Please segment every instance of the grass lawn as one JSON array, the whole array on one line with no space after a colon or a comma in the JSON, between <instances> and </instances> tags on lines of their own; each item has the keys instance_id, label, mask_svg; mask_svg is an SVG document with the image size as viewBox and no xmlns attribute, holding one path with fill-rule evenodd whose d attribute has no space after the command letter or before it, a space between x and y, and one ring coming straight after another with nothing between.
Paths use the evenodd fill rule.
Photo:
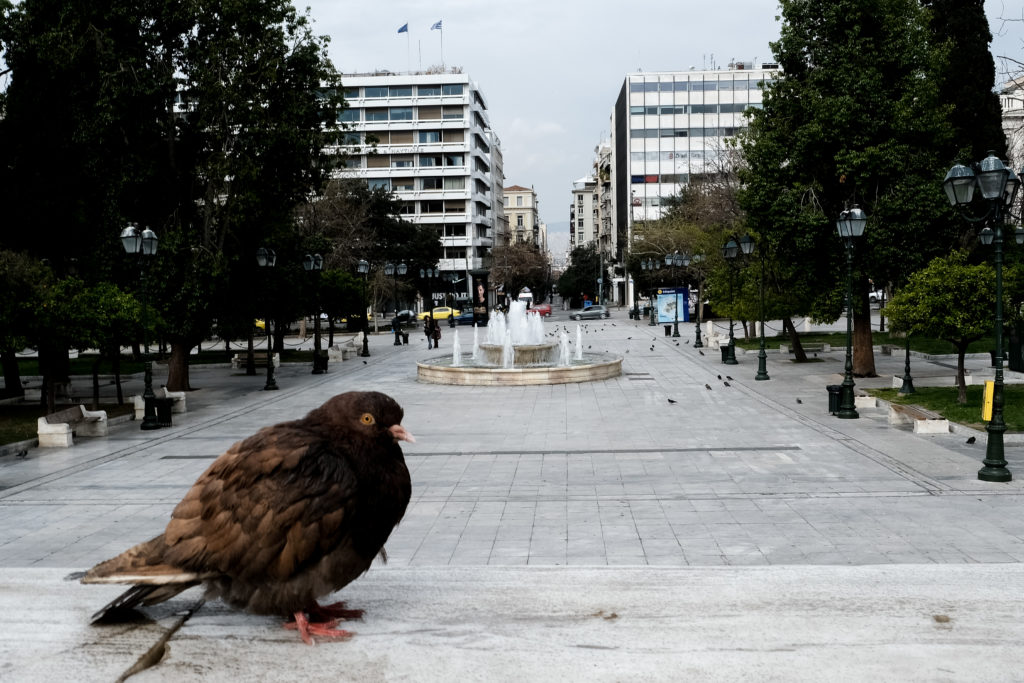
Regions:
<instances>
[{"instance_id":1,"label":"grass lawn","mask_svg":"<svg viewBox=\"0 0 1024 683\"><path fill-rule=\"evenodd\" d=\"M978 429L985 429L986 423L981 420L983 391L983 385L967 385L967 404L961 405L956 403L957 393L956 387L927 387L917 388L914 394L906 395L899 394L897 389L875 389L867 390L869 394L894 403L905 404L915 404L940 414L950 421ZM1004 403L1003 414L1008 430L1016 432L1024 431L1024 385L1004 385Z\"/></svg>"},{"instance_id":2,"label":"grass lawn","mask_svg":"<svg viewBox=\"0 0 1024 683\"><path fill-rule=\"evenodd\" d=\"M911 336L911 350L930 355L952 354L956 352L952 344L944 340ZM810 333L800 334L801 343L828 343L834 349L846 348L846 332L837 333ZM892 345L902 349L905 345L905 339L901 337L890 337L890 333L874 331L872 337L873 345ZM988 337L973 343L968 347L968 353L986 353L995 347L992 337ZM790 344L789 336L775 336L765 338L766 348L778 350L780 343ZM756 350L760 348L759 338L743 339L736 337L736 346L750 350Z\"/></svg>"}]
</instances>

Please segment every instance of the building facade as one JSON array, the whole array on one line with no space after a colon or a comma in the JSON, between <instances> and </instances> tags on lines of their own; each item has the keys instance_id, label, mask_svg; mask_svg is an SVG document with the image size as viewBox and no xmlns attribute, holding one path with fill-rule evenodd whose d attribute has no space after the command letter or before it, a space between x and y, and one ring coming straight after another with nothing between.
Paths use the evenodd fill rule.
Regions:
<instances>
[{"instance_id":1,"label":"building facade","mask_svg":"<svg viewBox=\"0 0 1024 683\"><path fill-rule=\"evenodd\" d=\"M490 126L486 101L478 86L464 73L389 74L379 75L343 75L344 95L349 105L340 118L352 128L348 138L350 158L343 175L364 178L371 187L382 187L392 191L400 202L402 217L408 221L435 229L443 245L443 256L438 265L442 273L441 281L454 280L455 302L468 302L473 279L470 274L484 271L500 220L502 179L500 141Z\"/></svg>"},{"instance_id":2,"label":"building facade","mask_svg":"<svg viewBox=\"0 0 1024 683\"><path fill-rule=\"evenodd\" d=\"M504 188L503 207L505 216L508 222L509 230L509 243L528 242L546 251L546 234L539 217L538 203L535 191L531 188L514 185Z\"/></svg>"},{"instance_id":3,"label":"building facade","mask_svg":"<svg viewBox=\"0 0 1024 683\"><path fill-rule=\"evenodd\" d=\"M723 156L726 138L734 137L746 124L745 110L762 106L762 83L780 75L779 65L765 63L756 68L750 62L733 62L726 69L639 73L628 74L623 82L612 113L612 187L617 256L621 263L631 241L634 222L660 218L662 199L678 194L693 176L714 172ZM624 301L632 301L632 291L623 291Z\"/></svg>"}]
</instances>

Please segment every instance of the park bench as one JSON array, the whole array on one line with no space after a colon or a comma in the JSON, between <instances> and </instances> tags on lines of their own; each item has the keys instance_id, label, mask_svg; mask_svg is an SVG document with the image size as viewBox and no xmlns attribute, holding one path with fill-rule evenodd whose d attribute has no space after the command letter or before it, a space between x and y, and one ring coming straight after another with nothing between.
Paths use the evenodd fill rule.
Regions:
<instances>
[{"instance_id":1,"label":"park bench","mask_svg":"<svg viewBox=\"0 0 1024 683\"><path fill-rule=\"evenodd\" d=\"M248 361L248 352L235 353L231 361L233 369L246 369ZM258 351L253 354L255 367L261 367L266 368L267 364L267 352ZM278 353L273 353L273 359L274 367L280 367L280 358Z\"/></svg>"},{"instance_id":2,"label":"park bench","mask_svg":"<svg viewBox=\"0 0 1024 683\"><path fill-rule=\"evenodd\" d=\"M889 408L888 421L890 425L912 424L914 434L939 434L948 433L950 429L948 420L940 415L917 405L911 405L890 403Z\"/></svg>"},{"instance_id":3,"label":"park bench","mask_svg":"<svg viewBox=\"0 0 1024 683\"><path fill-rule=\"evenodd\" d=\"M186 392L182 391L175 392L167 390L166 387L162 387L153 391L156 399L171 400L171 413L187 413ZM135 420L143 420L145 413L145 403L142 395L134 395L132 398Z\"/></svg>"},{"instance_id":4,"label":"park bench","mask_svg":"<svg viewBox=\"0 0 1024 683\"><path fill-rule=\"evenodd\" d=\"M73 436L105 436L107 432L107 416L106 411L90 411L80 404L37 419L37 434L40 447L69 447L73 445Z\"/></svg>"}]
</instances>

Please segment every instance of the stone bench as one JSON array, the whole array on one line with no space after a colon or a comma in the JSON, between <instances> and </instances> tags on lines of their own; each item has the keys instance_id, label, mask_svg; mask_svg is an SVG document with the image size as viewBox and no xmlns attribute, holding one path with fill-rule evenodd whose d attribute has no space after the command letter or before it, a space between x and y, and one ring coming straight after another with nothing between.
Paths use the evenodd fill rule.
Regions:
<instances>
[{"instance_id":1,"label":"stone bench","mask_svg":"<svg viewBox=\"0 0 1024 683\"><path fill-rule=\"evenodd\" d=\"M182 391L177 392L168 390L164 387L154 390L155 397L159 399L168 399L172 401L171 406L171 412L176 414L187 412L186 392ZM135 420L143 420L145 413L145 404L143 396L135 394L132 398Z\"/></svg>"},{"instance_id":2,"label":"stone bench","mask_svg":"<svg viewBox=\"0 0 1024 683\"><path fill-rule=\"evenodd\" d=\"M335 344L328 348L328 355L330 360L337 361L342 361L347 360L357 355L361 348L355 341L361 337L357 334L340 341L336 340Z\"/></svg>"},{"instance_id":3,"label":"stone bench","mask_svg":"<svg viewBox=\"0 0 1024 683\"><path fill-rule=\"evenodd\" d=\"M890 425L912 424L914 434L944 434L950 431L948 420L938 414L916 405L890 403L888 421Z\"/></svg>"},{"instance_id":4,"label":"stone bench","mask_svg":"<svg viewBox=\"0 0 1024 683\"><path fill-rule=\"evenodd\" d=\"M74 443L73 439L74 435L83 436L107 436L107 416L106 411L89 411L82 405L77 405L37 419L37 431L39 447L71 447Z\"/></svg>"},{"instance_id":5,"label":"stone bench","mask_svg":"<svg viewBox=\"0 0 1024 683\"><path fill-rule=\"evenodd\" d=\"M235 353L231 361L232 369L237 370L247 368L248 360L248 352ZM255 352L253 353L255 367L261 367L266 368L267 364L267 352ZM275 368L280 366L280 358L278 353L273 353L273 362Z\"/></svg>"}]
</instances>

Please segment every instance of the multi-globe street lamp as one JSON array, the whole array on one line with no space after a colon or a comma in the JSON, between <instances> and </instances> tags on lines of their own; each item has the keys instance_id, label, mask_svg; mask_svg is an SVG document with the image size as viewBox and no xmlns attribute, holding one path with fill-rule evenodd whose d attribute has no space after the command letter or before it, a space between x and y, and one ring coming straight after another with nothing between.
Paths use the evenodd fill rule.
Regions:
<instances>
[{"instance_id":1,"label":"multi-globe street lamp","mask_svg":"<svg viewBox=\"0 0 1024 683\"><path fill-rule=\"evenodd\" d=\"M137 223L131 223L121 231L120 237L124 250L131 255L139 255L141 280L143 345L145 357L144 386L143 396L144 406L144 415L141 425L141 430L152 430L160 427L156 412L155 397L152 386L152 362L149 358L148 329L148 298L144 266L146 258L156 255L159 240L156 234L148 227L139 232Z\"/></svg>"},{"instance_id":2,"label":"multi-globe street lamp","mask_svg":"<svg viewBox=\"0 0 1024 683\"><path fill-rule=\"evenodd\" d=\"M852 353L852 325L853 313L852 280L853 240L862 236L867 220L867 215L855 204L851 209L842 211L836 224L838 233L843 240L846 254L847 274L845 301L847 316L846 352L844 379L842 383L837 417L845 419L857 419L859 415L855 407Z\"/></svg>"},{"instance_id":3,"label":"multi-globe street lamp","mask_svg":"<svg viewBox=\"0 0 1024 683\"><path fill-rule=\"evenodd\" d=\"M665 255L665 265L671 269L673 284L674 289L678 287L676 279L676 268L689 266L690 261L690 257L687 253L681 254L677 251ZM676 338L680 337L678 329L678 311L679 307L678 298L678 289L676 289L674 311L675 311L673 332L672 337Z\"/></svg>"},{"instance_id":4,"label":"multi-globe street lamp","mask_svg":"<svg viewBox=\"0 0 1024 683\"><path fill-rule=\"evenodd\" d=\"M722 248L722 256L726 261L729 271L729 292L730 306L734 301L735 262L741 252L745 257L750 254L753 248L753 239L748 235L744 235L738 242L734 239L730 239L728 243ZM729 323L729 341L723 356L723 363L729 365L738 365L735 354L734 319L730 310Z\"/></svg>"},{"instance_id":5,"label":"multi-globe street lamp","mask_svg":"<svg viewBox=\"0 0 1024 683\"><path fill-rule=\"evenodd\" d=\"M321 346L321 330L319 296L319 287L316 287L315 299L316 303L314 314L314 343L313 366L312 374L323 374L327 369L327 357L322 355ZM317 283L319 285L319 274L323 268L323 258L320 253L306 254L303 260L303 267L306 272L316 273Z\"/></svg>"},{"instance_id":6,"label":"multi-globe street lamp","mask_svg":"<svg viewBox=\"0 0 1024 683\"><path fill-rule=\"evenodd\" d=\"M642 271L653 274L655 270L660 269L660 261L649 258L641 260L641 267ZM652 286L651 290L650 305L650 320L648 326L656 326L656 313L657 305L656 303L654 287Z\"/></svg>"},{"instance_id":7,"label":"multi-globe street lamp","mask_svg":"<svg viewBox=\"0 0 1024 683\"><path fill-rule=\"evenodd\" d=\"M368 274L370 270L370 263L364 259L360 259L357 264L357 272L364 276L363 283L363 299L362 303L363 307L361 318L363 335L362 349L359 355L362 357L369 357L370 355L368 348L368 310L367 292Z\"/></svg>"},{"instance_id":8,"label":"multi-globe street lamp","mask_svg":"<svg viewBox=\"0 0 1024 683\"><path fill-rule=\"evenodd\" d=\"M1004 434L1006 427L1003 416L1004 400L1003 373L1003 295L1002 290L1003 230L1004 216L1010 213L1021 181L992 151L985 158L971 168L961 164L954 165L946 175L943 185L949 201L968 222L986 224L980 235L983 244L994 246L994 260L996 276L995 327L995 374L991 420L986 429L988 435L984 465L978 472L978 479L991 482L1008 482L1013 479L1004 454ZM969 211L976 189L981 195L981 214ZM1018 244L1024 242L1024 230L1018 227L1014 233Z\"/></svg>"},{"instance_id":9,"label":"multi-globe street lamp","mask_svg":"<svg viewBox=\"0 0 1024 683\"><path fill-rule=\"evenodd\" d=\"M764 244L756 244L760 263L759 284L759 293L760 303L759 310L760 340L758 358L758 369L754 379L757 381L762 381L771 380L767 372L766 363L767 358L765 336L765 281L766 259L766 250ZM748 243L751 251L753 250L754 244L752 240Z\"/></svg>"},{"instance_id":10,"label":"multi-globe street lamp","mask_svg":"<svg viewBox=\"0 0 1024 683\"><path fill-rule=\"evenodd\" d=\"M398 310L397 283L397 276L404 276L408 270L407 264L403 262L397 265L388 262L385 266L385 274L393 277L393 292L395 316L397 322ZM402 344L396 322L395 337L394 345L401 346Z\"/></svg>"},{"instance_id":11,"label":"multi-globe street lamp","mask_svg":"<svg viewBox=\"0 0 1024 683\"><path fill-rule=\"evenodd\" d=\"M271 316L267 315L265 319L265 325L267 336L267 375L264 390L278 390L274 374L273 349L273 342L271 324ZM260 268L270 269L276 266L276 254L274 250L261 247L257 250L257 262Z\"/></svg>"}]
</instances>

